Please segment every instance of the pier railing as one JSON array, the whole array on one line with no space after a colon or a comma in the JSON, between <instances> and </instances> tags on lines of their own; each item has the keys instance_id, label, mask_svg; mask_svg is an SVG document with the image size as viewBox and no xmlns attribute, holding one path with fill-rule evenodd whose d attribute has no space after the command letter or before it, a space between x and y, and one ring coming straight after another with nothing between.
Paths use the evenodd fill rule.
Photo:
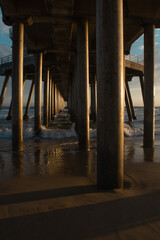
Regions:
<instances>
[{"instance_id":1,"label":"pier railing","mask_svg":"<svg viewBox=\"0 0 160 240\"><path fill-rule=\"evenodd\" d=\"M143 65L144 65L144 58L134 55L130 55L132 54L129 55L125 55L125 60L126 60L137 63Z\"/></svg>"},{"instance_id":2,"label":"pier railing","mask_svg":"<svg viewBox=\"0 0 160 240\"><path fill-rule=\"evenodd\" d=\"M12 62L12 55L8 55L8 56L3 57L0 59L0 63L1 65L4 64ZM26 51L24 54L24 58L31 57L33 57L33 54L28 54Z\"/></svg>"},{"instance_id":3,"label":"pier railing","mask_svg":"<svg viewBox=\"0 0 160 240\"><path fill-rule=\"evenodd\" d=\"M144 59L138 56L134 55L125 55L125 60L126 60L137 63L143 65L144 65ZM3 57L0 59L0 63L1 65L7 63L12 62L12 55L8 55L8 56ZM24 58L30 57L34 55L32 54L27 54L27 52L24 53Z\"/></svg>"},{"instance_id":4,"label":"pier railing","mask_svg":"<svg viewBox=\"0 0 160 240\"><path fill-rule=\"evenodd\" d=\"M12 62L12 55L7 55L9 56L2 57L0 61L1 64L6 64L4 63Z\"/></svg>"}]
</instances>

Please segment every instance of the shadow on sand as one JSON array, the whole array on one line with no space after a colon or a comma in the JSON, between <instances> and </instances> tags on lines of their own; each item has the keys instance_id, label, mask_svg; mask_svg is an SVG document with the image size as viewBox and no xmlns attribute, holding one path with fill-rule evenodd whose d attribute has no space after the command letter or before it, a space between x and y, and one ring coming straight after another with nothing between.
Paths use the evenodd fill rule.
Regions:
<instances>
[{"instance_id":1,"label":"shadow on sand","mask_svg":"<svg viewBox=\"0 0 160 240\"><path fill-rule=\"evenodd\" d=\"M89 203L84 197L83 206L73 207L69 207L52 211L48 211L44 213L36 213L23 216L4 219L0 219L0 233L1 239L56 239L98 239L111 239L106 237L114 233L125 230L132 229L132 235L133 233L133 228L154 223L160 220L160 191L155 192L139 196L122 198L114 200L109 200L109 199L100 203ZM1 196L0 205L17 203L47 199L87 194L93 193L98 195L99 194L94 186L81 186L77 187L73 187L25 193L16 194L4 196ZM157 231L157 238L151 238L154 239L160 239L160 232ZM143 239L143 236L139 235L139 239ZM120 238L112 238L116 240ZM106 194L106 200L107 198L107 191Z\"/></svg>"}]
</instances>

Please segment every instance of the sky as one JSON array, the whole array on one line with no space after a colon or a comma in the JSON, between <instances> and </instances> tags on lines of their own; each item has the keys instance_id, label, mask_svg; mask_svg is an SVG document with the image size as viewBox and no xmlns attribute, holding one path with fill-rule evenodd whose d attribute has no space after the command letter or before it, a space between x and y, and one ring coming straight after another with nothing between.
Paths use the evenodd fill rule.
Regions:
<instances>
[{"instance_id":1,"label":"sky","mask_svg":"<svg viewBox=\"0 0 160 240\"><path fill-rule=\"evenodd\" d=\"M0 58L4 57L5 56L10 55L12 51L11 47L12 43L9 37L9 27L5 25L4 24L2 21L2 14L0 9ZM11 80L10 78L9 83L7 89L5 98L3 104L4 106L5 104L5 106L10 104L11 96ZM4 79L4 77L0 76L0 92L1 90L3 85Z\"/></svg>"},{"instance_id":2,"label":"sky","mask_svg":"<svg viewBox=\"0 0 160 240\"><path fill-rule=\"evenodd\" d=\"M156 106L160 106L160 29L156 29L155 32L155 87L155 104ZM9 27L5 25L4 24L2 20L2 14L0 9L0 58L6 56L10 55L12 51L11 47L12 43L9 37ZM129 84L133 101L134 106L143 106L142 96L141 91L139 80L139 79L135 77L132 80ZM131 55L133 55L138 56L143 58L144 54L144 43L143 45L144 38L142 35L137 41L132 44L131 51ZM10 105L11 97L11 80L10 78L3 106ZM25 84L24 89L24 106L26 103L29 92L31 81L27 80ZM4 81L4 77L0 77L0 92ZM32 97L32 101L31 105L33 105L34 99L34 97Z\"/></svg>"}]
</instances>

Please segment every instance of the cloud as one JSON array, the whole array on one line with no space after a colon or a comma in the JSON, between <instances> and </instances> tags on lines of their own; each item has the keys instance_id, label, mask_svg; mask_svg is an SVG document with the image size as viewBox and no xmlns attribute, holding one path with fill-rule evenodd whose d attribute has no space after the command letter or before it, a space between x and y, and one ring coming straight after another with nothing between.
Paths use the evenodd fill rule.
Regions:
<instances>
[{"instance_id":1,"label":"cloud","mask_svg":"<svg viewBox=\"0 0 160 240\"><path fill-rule=\"evenodd\" d=\"M3 23L2 18L2 14L0 14L0 34L2 35L3 34L8 35L9 34L9 30L11 28L7 26Z\"/></svg>"},{"instance_id":2,"label":"cloud","mask_svg":"<svg viewBox=\"0 0 160 240\"><path fill-rule=\"evenodd\" d=\"M143 51L144 49L144 45L141 45L137 47L140 49L138 50Z\"/></svg>"},{"instance_id":3,"label":"cloud","mask_svg":"<svg viewBox=\"0 0 160 240\"><path fill-rule=\"evenodd\" d=\"M155 34L155 38L158 38L160 35L160 33L156 33L158 34Z\"/></svg>"},{"instance_id":4,"label":"cloud","mask_svg":"<svg viewBox=\"0 0 160 240\"><path fill-rule=\"evenodd\" d=\"M156 48L155 55L155 67L156 71L160 70L160 48Z\"/></svg>"},{"instance_id":5,"label":"cloud","mask_svg":"<svg viewBox=\"0 0 160 240\"><path fill-rule=\"evenodd\" d=\"M155 70L156 72L160 71L160 64L156 64L155 66Z\"/></svg>"},{"instance_id":6,"label":"cloud","mask_svg":"<svg viewBox=\"0 0 160 240\"><path fill-rule=\"evenodd\" d=\"M156 48L159 44L160 46L160 42L155 42L155 46Z\"/></svg>"}]
</instances>

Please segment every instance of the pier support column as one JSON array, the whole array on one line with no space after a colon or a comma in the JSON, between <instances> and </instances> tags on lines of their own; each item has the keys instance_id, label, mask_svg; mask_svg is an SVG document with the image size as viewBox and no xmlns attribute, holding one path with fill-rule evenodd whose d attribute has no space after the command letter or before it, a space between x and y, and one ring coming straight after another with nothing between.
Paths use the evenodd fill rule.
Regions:
<instances>
[{"instance_id":1,"label":"pier support column","mask_svg":"<svg viewBox=\"0 0 160 240\"><path fill-rule=\"evenodd\" d=\"M96 122L97 114L97 108L96 93L96 76L95 74L94 79L91 80L91 119Z\"/></svg>"},{"instance_id":2,"label":"pier support column","mask_svg":"<svg viewBox=\"0 0 160 240\"><path fill-rule=\"evenodd\" d=\"M57 110L59 113L60 109L60 92L58 87L57 89Z\"/></svg>"},{"instance_id":3,"label":"pier support column","mask_svg":"<svg viewBox=\"0 0 160 240\"><path fill-rule=\"evenodd\" d=\"M54 82L54 115L58 114L57 113L57 86Z\"/></svg>"},{"instance_id":4,"label":"pier support column","mask_svg":"<svg viewBox=\"0 0 160 240\"><path fill-rule=\"evenodd\" d=\"M63 96L61 102L62 100L62 111L65 107L64 102L64 99Z\"/></svg>"},{"instance_id":5,"label":"pier support column","mask_svg":"<svg viewBox=\"0 0 160 240\"><path fill-rule=\"evenodd\" d=\"M98 102L97 107L97 179L98 187L102 189L106 189L123 188L123 168L124 146L124 59L123 36L123 0L97 0L96 32L97 50L97 80L98 94L97 98Z\"/></svg>"},{"instance_id":6,"label":"pier support column","mask_svg":"<svg viewBox=\"0 0 160 240\"><path fill-rule=\"evenodd\" d=\"M51 120L51 96L52 92L51 94L52 88L52 78L50 74L49 81L49 97L48 110L48 122L52 121Z\"/></svg>"},{"instance_id":7,"label":"pier support column","mask_svg":"<svg viewBox=\"0 0 160 240\"><path fill-rule=\"evenodd\" d=\"M78 114L78 108L76 108L77 104L77 97L78 99L77 94L78 94L76 89L77 77L77 62L75 59L74 71L72 77L72 88L71 95L72 93L71 98L71 121L74 122L78 122L76 121L77 117L76 119L77 115L75 114Z\"/></svg>"},{"instance_id":8,"label":"pier support column","mask_svg":"<svg viewBox=\"0 0 160 240\"><path fill-rule=\"evenodd\" d=\"M41 52L36 54L36 58L35 75L35 133L38 134L40 133L41 129L41 96L42 80L42 64L43 52L42 54Z\"/></svg>"},{"instance_id":9,"label":"pier support column","mask_svg":"<svg viewBox=\"0 0 160 240\"><path fill-rule=\"evenodd\" d=\"M63 110L62 109L62 99L60 91L59 93L59 111Z\"/></svg>"},{"instance_id":10,"label":"pier support column","mask_svg":"<svg viewBox=\"0 0 160 240\"><path fill-rule=\"evenodd\" d=\"M58 84L56 84L56 113L57 115L59 111L58 107L59 109L58 96L59 92L58 88Z\"/></svg>"},{"instance_id":11,"label":"pier support column","mask_svg":"<svg viewBox=\"0 0 160 240\"><path fill-rule=\"evenodd\" d=\"M80 99L79 90L79 86L77 72L77 61L75 58L75 63L74 78L74 101L73 99L74 103L74 114L75 130L78 135L79 135L78 131L79 123L79 111L78 113L79 107L79 97Z\"/></svg>"},{"instance_id":12,"label":"pier support column","mask_svg":"<svg viewBox=\"0 0 160 240\"><path fill-rule=\"evenodd\" d=\"M10 105L8 113L6 120L11 120L12 118L12 100L11 98Z\"/></svg>"},{"instance_id":13,"label":"pier support column","mask_svg":"<svg viewBox=\"0 0 160 240\"><path fill-rule=\"evenodd\" d=\"M58 107L58 113L61 109L61 97L59 89L58 88L57 95L57 107L58 105L57 109Z\"/></svg>"},{"instance_id":14,"label":"pier support column","mask_svg":"<svg viewBox=\"0 0 160 240\"><path fill-rule=\"evenodd\" d=\"M8 83L9 81L10 75L6 75L5 79L1 93L0 100L0 110L1 110L3 102L7 88Z\"/></svg>"},{"instance_id":15,"label":"pier support column","mask_svg":"<svg viewBox=\"0 0 160 240\"><path fill-rule=\"evenodd\" d=\"M140 83L142 95L143 102L144 104L144 82L143 75L141 75L140 77L139 75L140 81Z\"/></svg>"},{"instance_id":16,"label":"pier support column","mask_svg":"<svg viewBox=\"0 0 160 240\"><path fill-rule=\"evenodd\" d=\"M71 96L72 94L72 81L71 78L68 82L68 96L67 107L70 114L71 114L71 110L72 100Z\"/></svg>"},{"instance_id":17,"label":"pier support column","mask_svg":"<svg viewBox=\"0 0 160 240\"><path fill-rule=\"evenodd\" d=\"M23 119L28 119L28 114L30 106L33 93L34 88L35 84L33 79L32 82L29 94L27 103L24 116Z\"/></svg>"},{"instance_id":18,"label":"pier support column","mask_svg":"<svg viewBox=\"0 0 160 240\"><path fill-rule=\"evenodd\" d=\"M47 128L48 126L48 111L49 95L49 76L50 78L49 73L49 68L47 68L46 71L46 78L44 82L44 108L43 119L43 123Z\"/></svg>"},{"instance_id":19,"label":"pier support column","mask_svg":"<svg viewBox=\"0 0 160 240\"><path fill-rule=\"evenodd\" d=\"M128 81L132 80L131 79L130 77L126 79L125 84L125 100L127 112L129 121L132 122L130 121L136 120L136 116L135 111L133 105L133 103L131 95L129 86Z\"/></svg>"},{"instance_id":20,"label":"pier support column","mask_svg":"<svg viewBox=\"0 0 160 240\"><path fill-rule=\"evenodd\" d=\"M82 20L77 23L77 77L79 93L78 96L78 126L79 144L79 148L82 150L87 150L90 148L89 133L89 52L88 31L88 21L84 20Z\"/></svg>"},{"instance_id":21,"label":"pier support column","mask_svg":"<svg viewBox=\"0 0 160 240\"><path fill-rule=\"evenodd\" d=\"M128 81L126 81L126 88L129 100L129 102L131 110L133 120L136 120L136 116L134 108L131 94L129 86Z\"/></svg>"},{"instance_id":22,"label":"pier support column","mask_svg":"<svg viewBox=\"0 0 160 240\"><path fill-rule=\"evenodd\" d=\"M54 97L54 83L52 80L52 84L51 97L51 118L53 121L54 117L54 100L55 102Z\"/></svg>"},{"instance_id":23,"label":"pier support column","mask_svg":"<svg viewBox=\"0 0 160 240\"><path fill-rule=\"evenodd\" d=\"M133 118L131 108L128 94L127 88L125 85L125 101L127 113L129 122L132 122L133 120Z\"/></svg>"},{"instance_id":24,"label":"pier support column","mask_svg":"<svg viewBox=\"0 0 160 240\"><path fill-rule=\"evenodd\" d=\"M154 100L155 94L155 75L154 71L155 59L155 55L154 51L155 47L155 38L154 40L155 32L155 28L152 24L147 24L144 28L144 147L148 148L152 148L154 144L155 130L155 104Z\"/></svg>"},{"instance_id":25,"label":"pier support column","mask_svg":"<svg viewBox=\"0 0 160 240\"><path fill-rule=\"evenodd\" d=\"M71 97L71 109L70 113L71 117L71 121L74 122L75 118L74 109L74 85L75 77L74 79L74 74L73 72L72 79L72 84Z\"/></svg>"},{"instance_id":26,"label":"pier support column","mask_svg":"<svg viewBox=\"0 0 160 240\"><path fill-rule=\"evenodd\" d=\"M15 151L23 151L23 55L24 29L24 25L20 23L19 24L15 24L13 27L13 63L12 84L12 150Z\"/></svg>"}]
</instances>

